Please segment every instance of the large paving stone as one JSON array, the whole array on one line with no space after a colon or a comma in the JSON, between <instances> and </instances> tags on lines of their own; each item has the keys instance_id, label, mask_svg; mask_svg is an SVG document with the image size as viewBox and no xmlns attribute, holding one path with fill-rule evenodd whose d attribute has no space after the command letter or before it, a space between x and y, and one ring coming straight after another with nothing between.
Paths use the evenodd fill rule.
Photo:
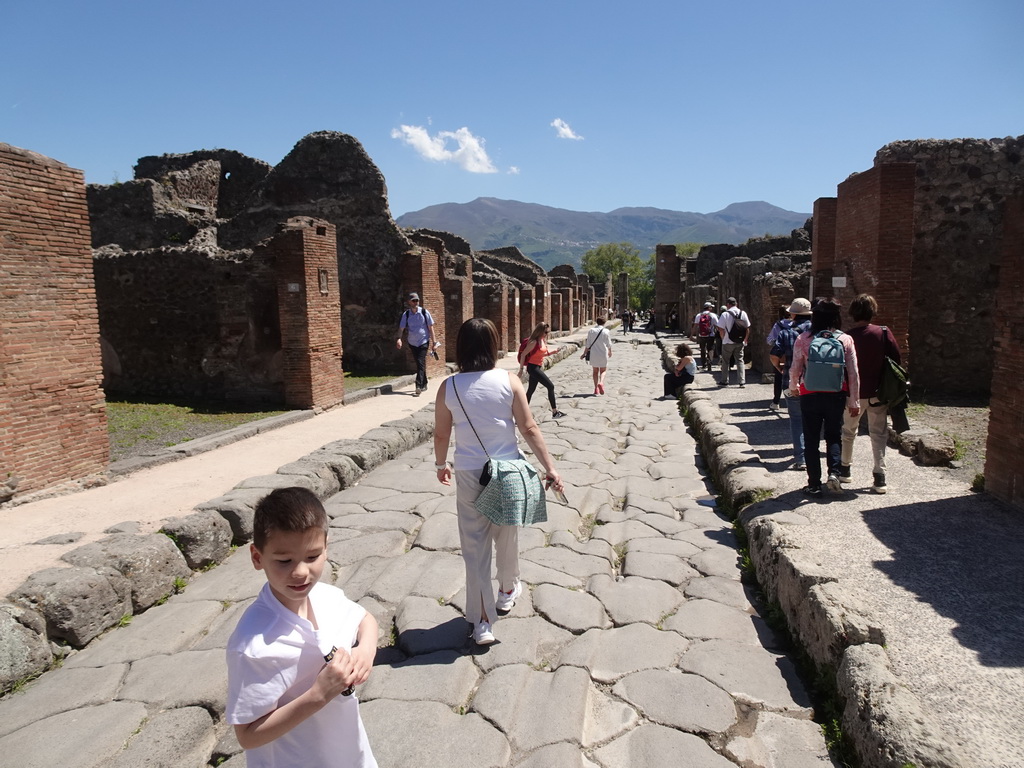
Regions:
<instances>
[{"instance_id":1,"label":"large paving stone","mask_svg":"<svg viewBox=\"0 0 1024 768\"><path fill-rule=\"evenodd\" d=\"M550 535L556 531L563 530L573 531L578 530L581 522L581 513L573 509L554 504L547 507L547 521L530 527L534 530L538 530Z\"/></svg>"},{"instance_id":2,"label":"large paving stone","mask_svg":"<svg viewBox=\"0 0 1024 768\"><path fill-rule=\"evenodd\" d=\"M735 535L731 530L723 529L711 529L703 527L673 534L672 539L690 542L702 549L717 548L728 549L734 551L738 548L739 543Z\"/></svg>"},{"instance_id":3,"label":"large paving stone","mask_svg":"<svg viewBox=\"0 0 1024 768\"><path fill-rule=\"evenodd\" d=\"M728 694L700 676L682 673L677 670L650 669L625 676L614 685L613 692L638 709L645 718L653 722L685 731L700 733L724 733L736 723L738 718L735 702Z\"/></svg>"},{"instance_id":4,"label":"large paving stone","mask_svg":"<svg viewBox=\"0 0 1024 768\"><path fill-rule=\"evenodd\" d=\"M673 613L683 600L683 595L679 590L662 581L630 576L619 580L607 575L597 575L590 580L587 588L603 605L614 623L620 625L642 622L657 626L666 615Z\"/></svg>"},{"instance_id":5,"label":"large paving stone","mask_svg":"<svg viewBox=\"0 0 1024 768\"><path fill-rule=\"evenodd\" d=\"M384 698L408 701L438 701L453 709L467 705L480 677L472 657L450 650L446 650L417 656L394 664L375 666L368 680L359 690L359 697L363 702L379 698Z\"/></svg>"},{"instance_id":6,"label":"large paving stone","mask_svg":"<svg viewBox=\"0 0 1024 768\"><path fill-rule=\"evenodd\" d=\"M19 768L94 768L103 765L120 751L123 745L147 718L146 708L141 703L118 701L66 712L33 723L0 739L0 751L4 765Z\"/></svg>"},{"instance_id":7,"label":"large paving stone","mask_svg":"<svg viewBox=\"0 0 1024 768\"><path fill-rule=\"evenodd\" d=\"M222 649L201 651L189 651L166 656L155 656L134 662L118 695L118 700L142 702L163 709L197 706L212 712L223 714L227 692L227 672Z\"/></svg>"},{"instance_id":8,"label":"large paving stone","mask_svg":"<svg viewBox=\"0 0 1024 768\"><path fill-rule=\"evenodd\" d=\"M45 621L42 615L32 609L4 601L0 601L0 689L5 689L20 680L32 677L44 671L53 662L53 654L46 634Z\"/></svg>"},{"instance_id":9,"label":"large paving stone","mask_svg":"<svg viewBox=\"0 0 1024 768\"><path fill-rule=\"evenodd\" d=\"M627 477L626 490L627 499L634 494L656 499L670 500L677 497L688 498L705 494L707 490L703 481L697 473L693 472L686 477L654 479L650 477L642 478Z\"/></svg>"},{"instance_id":10,"label":"large paving stone","mask_svg":"<svg viewBox=\"0 0 1024 768\"><path fill-rule=\"evenodd\" d=\"M390 558L386 567L366 592L384 603L397 604L407 595L414 594L448 601L464 585L465 571L461 557L450 553L432 552L416 548L398 557Z\"/></svg>"},{"instance_id":11,"label":"large paving stone","mask_svg":"<svg viewBox=\"0 0 1024 768\"><path fill-rule=\"evenodd\" d=\"M432 468L428 471L417 471L388 464L367 474L360 480L360 484L365 486L386 489L407 496L416 496L427 493L437 496L443 493L444 487L438 482L436 474Z\"/></svg>"},{"instance_id":12,"label":"large paving stone","mask_svg":"<svg viewBox=\"0 0 1024 768\"><path fill-rule=\"evenodd\" d=\"M665 535L671 535L691 529L691 524L682 522L674 518L656 513L643 513L634 518L641 522L646 524Z\"/></svg>"},{"instance_id":13,"label":"large paving stone","mask_svg":"<svg viewBox=\"0 0 1024 768\"><path fill-rule=\"evenodd\" d=\"M642 552L672 555L682 558L690 557L703 550L691 543L668 538L643 538L628 542L628 552Z\"/></svg>"},{"instance_id":14,"label":"large paving stone","mask_svg":"<svg viewBox=\"0 0 1024 768\"><path fill-rule=\"evenodd\" d=\"M438 497L438 493L421 493L403 492L364 504L367 511L376 513L391 512L410 513L422 503L432 501Z\"/></svg>"},{"instance_id":15,"label":"large paving stone","mask_svg":"<svg viewBox=\"0 0 1024 768\"><path fill-rule=\"evenodd\" d=\"M762 619L743 610L727 606L714 601L703 599L689 600L680 607L678 611L664 622L664 628L678 632L687 638L696 640L723 639L758 645L771 637L771 633Z\"/></svg>"},{"instance_id":16,"label":"large paving stone","mask_svg":"<svg viewBox=\"0 0 1024 768\"><path fill-rule=\"evenodd\" d=\"M719 529L731 529L731 522L721 515L711 509L702 508L698 509L689 509L683 513L683 519L687 522L692 523L700 528Z\"/></svg>"},{"instance_id":17,"label":"large paving stone","mask_svg":"<svg viewBox=\"0 0 1024 768\"><path fill-rule=\"evenodd\" d=\"M569 632L554 625L540 617L532 616L517 619L511 613L509 617L502 618L493 626L498 642L490 646L485 653L479 654L475 657L477 665L486 673L498 667L513 664L526 664L538 669L548 668L561 649L575 637Z\"/></svg>"},{"instance_id":18,"label":"large paving stone","mask_svg":"<svg viewBox=\"0 0 1024 768\"><path fill-rule=\"evenodd\" d=\"M700 573L689 565L682 558L669 554L662 554L640 551L627 551L622 571L624 575L660 580L677 587L694 578L699 577Z\"/></svg>"},{"instance_id":19,"label":"large paving stone","mask_svg":"<svg viewBox=\"0 0 1024 768\"><path fill-rule=\"evenodd\" d=\"M205 765L209 761L216 739L213 720L208 712L200 707L184 707L158 713L146 723L141 732L133 736L125 749L112 760L104 764L104 768L137 768L142 765L151 768L174 768Z\"/></svg>"},{"instance_id":20,"label":"large paving stone","mask_svg":"<svg viewBox=\"0 0 1024 768\"><path fill-rule=\"evenodd\" d=\"M695 599L707 599L726 605L744 610L752 605L742 582L735 579L716 576L703 576L689 580L683 591L688 598Z\"/></svg>"},{"instance_id":21,"label":"large paving stone","mask_svg":"<svg viewBox=\"0 0 1024 768\"><path fill-rule=\"evenodd\" d=\"M374 557L393 558L403 554L407 549L409 538L406 533L401 530L387 530L335 541L329 537L327 555L329 561L338 566L346 566L365 559Z\"/></svg>"},{"instance_id":22,"label":"large paving stone","mask_svg":"<svg viewBox=\"0 0 1024 768\"><path fill-rule=\"evenodd\" d=\"M79 708L96 706L112 700L127 670L127 664L117 664L99 668L68 669L64 667L50 671L17 693L0 699L0 738L33 723L63 712Z\"/></svg>"},{"instance_id":23,"label":"large paving stone","mask_svg":"<svg viewBox=\"0 0 1024 768\"><path fill-rule=\"evenodd\" d=\"M360 481L360 484L342 490L328 501L325 506L333 506L337 504L355 504L365 509L365 505L384 498L395 495L395 489L375 487Z\"/></svg>"},{"instance_id":24,"label":"large paving stone","mask_svg":"<svg viewBox=\"0 0 1024 768\"><path fill-rule=\"evenodd\" d=\"M690 565L705 576L720 576L726 578L740 578L738 552L724 547L705 550L699 554L689 558Z\"/></svg>"},{"instance_id":25,"label":"large paving stone","mask_svg":"<svg viewBox=\"0 0 1024 768\"><path fill-rule=\"evenodd\" d=\"M498 726L508 737L517 751L530 751L543 746L564 741L578 741L585 746L607 740L631 726L638 719L636 713L620 702L613 701L593 687L585 670L567 667L550 672L536 671L526 665L512 665L497 668L484 679L473 701L473 709Z\"/></svg>"},{"instance_id":26,"label":"large paving stone","mask_svg":"<svg viewBox=\"0 0 1024 768\"><path fill-rule=\"evenodd\" d=\"M207 628L224 610L219 602L208 601L178 602L172 601L133 618L131 624L110 633L66 661L64 666L71 668L91 667L134 661L156 655L177 653L188 648L205 634Z\"/></svg>"},{"instance_id":27,"label":"large paving stone","mask_svg":"<svg viewBox=\"0 0 1024 768\"><path fill-rule=\"evenodd\" d=\"M576 634L582 633L589 629L611 627L612 623L599 600L586 592L579 590L572 590L550 584L540 584L532 590L533 608L554 624Z\"/></svg>"},{"instance_id":28,"label":"large paving stone","mask_svg":"<svg viewBox=\"0 0 1024 768\"><path fill-rule=\"evenodd\" d=\"M331 528L355 529L361 531L399 531L409 534L413 533L419 529L424 519L410 512L386 510L378 511L369 511L363 510L358 513L336 516L331 523Z\"/></svg>"},{"instance_id":29,"label":"large paving stone","mask_svg":"<svg viewBox=\"0 0 1024 768\"><path fill-rule=\"evenodd\" d=\"M579 746L573 743L561 742L561 743L545 746L533 752L523 761L516 763L516 768L551 768L557 766L557 768L600 768L597 764L588 759Z\"/></svg>"},{"instance_id":30,"label":"large paving stone","mask_svg":"<svg viewBox=\"0 0 1024 768\"><path fill-rule=\"evenodd\" d=\"M214 569L196 574L181 593L173 597L171 602L216 601L226 600L234 602L255 598L266 582L265 574L255 569L252 563L249 548L243 547L237 550L223 562Z\"/></svg>"},{"instance_id":31,"label":"large paving stone","mask_svg":"<svg viewBox=\"0 0 1024 768\"><path fill-rule=\"evenodd\" d=\"M613 546L639 538L660 538L663 534L647 525L635 520L626 520L622 522L616 522L595 526L591 537L604 540Z\"/></svg>"},{"instance_id":32,"label":"large paving stone","mask_svg":"<svg viewBox=\"0 0 1024 768\"><path fill-rule=\"evenodd\" d=\"M552 568L537 564L530 560L520 559L520 576L522 581L534 585L542 585L547 584L567 588L581 589L584 584L584 580Z\"/></svg>"},{"instance_id":33,"label":"large paving stone","mask_svg":"<svg viewBox=\"0 0 1024 768\"><path fill-rule=\"evenodd\" d=\"M467 643L469 628L464 616L450 605L441 605L437 600L423 597L410 596L402 600L398 606L395 616L395 622L399 647L406 653L413 656L430 654L442 650L451 650L463 648Z\"/></svg>"},{"instance_id":34,"label":"large paving stone","mask_svg":"<svg viewBox=\"0 0 1024 768\"><path fill-rule=\"evenodd\" d=\"M798 713L809 717L811 710L809 697L792 661L784 655L731 640L710 640L693 645L679 660L679 667L685 671L700 675L713 682L738 700L779 712Z\"/></svg>"},{"instance_id":35,"label":"large paving stone","mask_svg":"<svg viewBox=\"0 0 1024 768\"><path fill-rule=\"evenodd\" d=\"M604 768L636 768L640 766L671 766L675 768L736 768L735 764L718 754L699 737L655 724L644 724L596 751L594 755Z\"/></svg>"},{"instance_id":36,"label":"large paving stone","mask_svg":"<svg viewBox=\"0 0 1024 768\"><path fill-rule=\"evenodd\" d=\"M413 546L432 551L446 551L453 552L461 549L456 513L436 513L427 519L420 528L414 542Z\"/></svg>"},{"instance_id":37,"label":"large paving stone","mask_svg":"<svg viewBox=\"0 0 1024 768\"><path fill-rule=\"evenodd\" d=\"M371 557L353 564L338 568L334 584L343 590L346 596L357 602L367 595L369 590L380 576L392 564L392 558L378 557Z\"/></svg>"},{"instance_id":38,"label":"large paving stone","mask_svg":"<svg viewBox=\"0 0 1024 768\"><path fill-rule=\"evenodd\" d=\"M558 547L542 547L521 552L520 560L527 560L552 569L568 574L584 582L592 576L598 574L606 574L610 575L612 570L610 562L606 559L578 553L569 549Z\"/></svg>"},{"instance_id":39,"label":"large paving stone","mask_svg":"<svg viewBox=\"0 0 1024 768\"><path fill-rule=\"evenodd\" d=\"M571 532L563 530L552 533L549 541L549 545L564 547L578 553L601 558L612 564L617 558L614 548L606 541L599 539L589 539L585 541L581 541Z\"/></svg>"},{"instance_id":40,"label":"large paving stone","mask_svg":"<svg viewBox=\"0 0 1024 768\"><path fill-rule=\"evenodd\" d=\"M819 725L807 719L788 717L769 712L757 712L757 722L752 735L733 737L725 747L726 754L739 763L775 768L830 768L835 765L829 756Z\"/></svg>"},{"instance_id":41,"label":"large paving stone","mask_svg":"<svg viewBox=\"0 0 1024 768\"><path fill-rule=\"evenodd\" d=\"M674 666L689 647L689 643L677 633L662 631L643 623L639 623L604 631L590 630L565 647L556 660L556 667L574 666L586 669L594 680L601 683L611 683L628 674L645 669L662 669Z\"/></svg>"},{"instance_id":42,"label":"large paving stone","mask_svg":"<svg viewBox=\"0 0 1024 768\"><path fill-rule=\"evenodd\" d=\"M627 508L634 508L640 510L646 513L658 514L669 518L678 519L679 516L676 509L670 504L663 500L650 498L637 493L628 497L626 501Z\"/></svg>"},{"instance_id":43,"label":"large paving stone","mask_svg":"<svg viewBox=\"0 0 1024 768\"><path fill-rule=\"evenodd\" d=\"M197 650L226 649L227 643L241 616L248 607L255 600L246 600L223 608L222 612L209 624L208 631L188 648L190 650Z\"/></svg>"},{"instance_id":44,"label":"large paving stone","mask_svg":"<svg viewBox=\"0 0 1024 768\"><path fill-rule=\"evenodd\" d=\"M411 765L451 768L505 768L511 756L511 749L506 737L480 715L471 713L461 715L439 702L408 702L385 699L378 699L361 704L360 711L374 755L380 768L407 768Z\"/></svg>"}]
</instances>

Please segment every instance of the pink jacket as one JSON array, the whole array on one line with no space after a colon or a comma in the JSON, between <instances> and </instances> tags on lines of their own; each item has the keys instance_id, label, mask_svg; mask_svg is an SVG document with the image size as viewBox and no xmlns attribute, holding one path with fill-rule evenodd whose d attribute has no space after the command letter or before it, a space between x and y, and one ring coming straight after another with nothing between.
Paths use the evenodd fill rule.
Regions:
<instances>
[{"instance_id":1,"label":"pink jacket","mask_svg":"<svg viewBox=\"0 0 1024 768\"><path fill-rule=\"evenodd\" d=\"M843 333L839 338L844 347L846 363L846 379L843 386L848 396L848 407L860 407L858 398L860 387L860 381L856 350L852 338L847 334ZM800 394L809 394L802 381L810 345L813 334L809 331L801 334L794 343L793 361L790 373L791 388L795 382L800 382Z\"/></svg>"}]
</instances>

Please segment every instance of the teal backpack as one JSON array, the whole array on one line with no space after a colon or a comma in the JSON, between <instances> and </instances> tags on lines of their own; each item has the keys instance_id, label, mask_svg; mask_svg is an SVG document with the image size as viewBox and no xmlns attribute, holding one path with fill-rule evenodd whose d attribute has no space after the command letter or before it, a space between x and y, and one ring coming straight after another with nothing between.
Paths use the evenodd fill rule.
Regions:
<instances>
[{"instance_id":1,"label":"teal backpack","mask_svg":"<svg viewBox=\"0 0 1024 768\"><path fill-rule=\"evenodd\" d=\"M834 332L825 330L818 333L811 340L803 382L805 388L811 392L837 392L842 391L845 375L845 350L839 338L842 334L839 330Z\"/></svg>"}]
</instances>

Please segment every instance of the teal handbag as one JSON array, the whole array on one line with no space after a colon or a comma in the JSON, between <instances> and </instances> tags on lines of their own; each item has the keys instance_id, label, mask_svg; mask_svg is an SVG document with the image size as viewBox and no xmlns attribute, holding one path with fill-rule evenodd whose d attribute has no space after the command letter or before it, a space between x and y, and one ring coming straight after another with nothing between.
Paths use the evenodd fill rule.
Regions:
<instances>
[{"instance_id":1,"label":"teal handbag","mask_svg":"<svg viewBox=\"0 0 1024 768\"><path fill-rule=\"evenodd\" d=\"M488 461L481 472L480 483L483 487L475 503L477 510L494 524L506 526L524 526L547 521L546 502L542 478L534 465L524 458L509 460L497 460L490 458L487 450L466 413L453 378L452 385L460 405L474 434L488 456Z\"/></svg>"}]
</instances>

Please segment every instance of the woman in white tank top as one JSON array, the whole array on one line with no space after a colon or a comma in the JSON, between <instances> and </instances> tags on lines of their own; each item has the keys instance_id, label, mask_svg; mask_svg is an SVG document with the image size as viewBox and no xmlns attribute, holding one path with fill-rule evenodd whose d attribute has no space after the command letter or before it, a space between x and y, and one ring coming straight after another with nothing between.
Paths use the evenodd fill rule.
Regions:
<instances>
[{"instance_id":1,"label":"woman in white tank top","mask_svg":"<svg viewBox=\"0 0 1024 768\"><path fill-rule=\"evenodd\" d=\"M473 637L476 644L485 645L494 642L492 626L499 610L510 610L522 590L519 575L517 526L497 526L476 510L475 501L481 490L479 476L488 459L515 459L520 457L515 434L516 426L546 471L546 485L562 492L564 485L528 405L522 382L513 372L497 369L498 333L492 321L475 317L462 325L457 336L456 358L461 372L450 377L438 391L435 406L434 453L438 480L445 485L451 485L454 469L446 460L453 427L455 432L454 472L460 541L467 582L466 617L473 627ZM496 549L499 592L496 598L491 581L492 544Z\"/></svg>"}]
</instances>

